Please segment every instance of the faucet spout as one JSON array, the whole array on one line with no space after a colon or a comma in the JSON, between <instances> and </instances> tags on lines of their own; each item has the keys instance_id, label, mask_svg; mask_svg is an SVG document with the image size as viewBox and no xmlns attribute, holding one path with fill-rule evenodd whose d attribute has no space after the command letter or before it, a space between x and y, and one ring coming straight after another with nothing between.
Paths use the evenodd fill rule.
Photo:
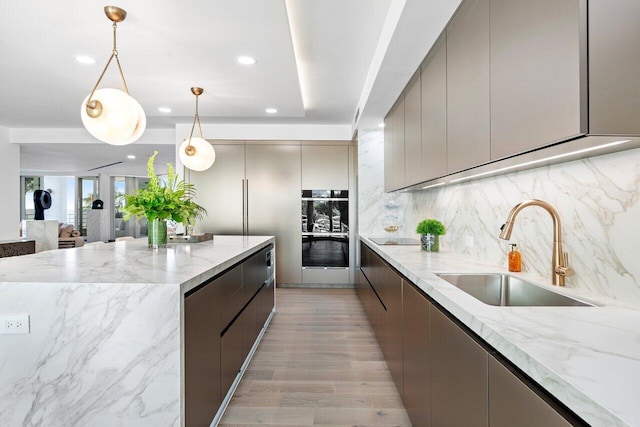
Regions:
<instances>
[{"instance_id":1,"label":"faucet spout","mask_svg":"<svg viewBox=\"0 0 640 427\"><path fill-rule=\"evenodd\" d=\"M529 206L538 206L544 209L551 215L553 222L553 236L552 259L552 284L560 286L564 286L565 282L565 277L574 274L568 265L568 255L563 252L562 243L562 235L561 222L557 210L547 202L536 199L530 199L517 204L510 212L505 223L501 228L500 238L506 240L510 239L515 221L516 216L525 208Z\"/></svg>"}]
</instances>

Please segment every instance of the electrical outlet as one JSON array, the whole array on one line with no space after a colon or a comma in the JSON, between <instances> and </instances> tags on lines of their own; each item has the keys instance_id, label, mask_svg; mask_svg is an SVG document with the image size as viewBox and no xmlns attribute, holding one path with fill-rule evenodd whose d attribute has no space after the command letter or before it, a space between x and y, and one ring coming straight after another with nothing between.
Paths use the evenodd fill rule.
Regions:
<instances>
[{"instance_id":1,"label":"electrical outlet","mask_svg":"<svg viewBox=\"0 0 640 427\"><path fill-rule=\"evenodd\" d=\"M30 314L8 314L6 315L0 315L0 334L30 334Z\"/></svg>"}]
</instances>

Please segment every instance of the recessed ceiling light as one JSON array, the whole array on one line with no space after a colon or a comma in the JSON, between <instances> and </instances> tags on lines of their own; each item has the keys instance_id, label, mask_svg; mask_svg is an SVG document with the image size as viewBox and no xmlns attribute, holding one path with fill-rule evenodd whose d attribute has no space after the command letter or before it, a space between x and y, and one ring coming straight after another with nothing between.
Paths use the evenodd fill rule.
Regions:
<instances>
[{"instance_id":1,"label":"recessed ceiling light","mask_svg":"<svg viewBox=\"0 0 640 427\"><path fill-rule=\"evenodd\" d=\"M266 108L265 111L266 113L271 114L275 114L279 111L275 108Z\"/></svg>"},{"instance_id":2,"label":"recessed ceiling light","mask_svg":"<svg viewBox=\"0 0 640 427\"><path fill-rule=\"evenodd\" d=\"M95 64L96 62L97 61L93 58L88 56L83 55L79 55L75 57L77 61L83 64Z\"/></svg>"},{"instance_id":3,"label":"recessed ceiling light","mask_svg":"<svg viewBox=\"0 0 640 427\"><path fill-rule=\"evenodd\" d=\"M377 125L381 128L384 128L385 126L385 124L384 123L380 123Z\"/></svg>"},{"instance_id":4,"label":"recessed ceiling light","mask_svg":"<svg viewBox=\"0 0 640 427\"><path fill-rule=\"evenodd\" d=\"M237 58L238 63L245 65L252 65L256 63L256 59L252 57L246 56L241 56Z\"/></svg>"},{"instance_id":5,"label":"recessed ceiling light","mask_svg":"<svg viewBox=\"0 0 640 427\"><path fill-rule=\"evenodd\" d=\"M133 159L132 160L136 158L136 156L134 155L127 155L128 160L129 159Z\"/></svg>"},{"instance_id":6,"label":"recessed ceiling light","mask_svg":"<svg viewBox=\"0 0 640 427\"><path fill-rule=\"evenodd\" d=\"M164 113L170 113L172 111L171 108L165 107L159 107L158 110L159 112Z\"/></svg>"}]
</instances>

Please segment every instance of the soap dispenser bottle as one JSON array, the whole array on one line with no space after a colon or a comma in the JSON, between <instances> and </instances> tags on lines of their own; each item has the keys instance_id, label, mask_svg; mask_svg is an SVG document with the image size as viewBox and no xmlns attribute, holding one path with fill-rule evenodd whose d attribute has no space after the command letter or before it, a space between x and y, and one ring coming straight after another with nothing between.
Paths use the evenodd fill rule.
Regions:
<instances>
[{"instance_id":1,"label":"soap dispenser bottle","mask_svg":"<svg viewBox=\"0 0 640 427\"><path fill-rule=\"evenodd\" d=\"M521 272L521 255L517 248L517 244L510 244L511 249L508 255L508 268L510 272Z\"/></svg>"}]
</instances>

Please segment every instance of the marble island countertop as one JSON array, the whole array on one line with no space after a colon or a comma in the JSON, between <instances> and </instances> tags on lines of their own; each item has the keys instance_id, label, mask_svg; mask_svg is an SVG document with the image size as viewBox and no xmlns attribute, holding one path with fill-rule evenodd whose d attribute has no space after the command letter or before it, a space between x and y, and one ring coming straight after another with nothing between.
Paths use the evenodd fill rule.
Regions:
<instances>
[{"instance_id":1,"label":"marble island countertop","mask_svg":"<svg viewBox=\"0 0 640 427\"><path fill-rule=\"evenodd\" d=\"M141 426L183 426L183 347L184 339L183 304L185 292L231 267L274 241L271 236L215 236L213 241L169 244L169 248L156 250L147 248L147 239L141 239L43 252L32 255L0 259L0 314L26 314L30 316L30 333L22 335L0 335L0 426L38 425L57 426L83 425L102 426L130 425Z\"/></svg>"},{"instance_id":2,"label":"marble island countertop","mask_svg":"<svg viewBox=\"0 0 640 427\"><path fill-rule=\"evenodd\" d=\"M215 236L214 239L197 244L185 243L169 243L167 248L152 250L148 248L146 238L116 242L100 245L90 245L72 249L47 251L25 257L13 258L9 260L0 260L0 282L23 283L101 283L160 284L181 285L184 292L224 270L243 258L248 249L256 250L274 242L273 238L268 236Z\"/></svg>"},{"instance_id":3,"label":"marble island countertop","mask_svg":"<svg viewBox=\"0 0 640 427\"><path fill-rule=\"evenodd\" d=\"M640 408L637 391L640 380L640 310L616 301L572 289L552 287L539 277L524 273L510 273L559 292L598 304L596 307L498 307L485 304L438 277L435 273L451 272L468 273L495 272L508 273L503 266L489 265L466 260L464 255L444 252L432 253L422 252L419 246L378 246L366 237L360 237L364 242L396 269L508 359L591 425L598 426L640 426Z\"/></svg>"}]
</instances>

